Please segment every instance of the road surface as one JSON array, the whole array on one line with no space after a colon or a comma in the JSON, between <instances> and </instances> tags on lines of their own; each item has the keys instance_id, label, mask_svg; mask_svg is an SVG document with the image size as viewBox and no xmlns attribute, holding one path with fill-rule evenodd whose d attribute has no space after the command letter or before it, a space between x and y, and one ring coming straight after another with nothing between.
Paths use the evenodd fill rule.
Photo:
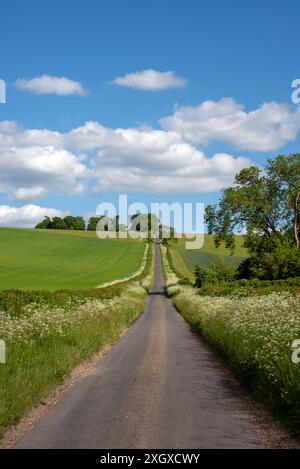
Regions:
<instances>
[{"instance_id":1,"label":"road surface","mask_svg":"<svg viewBox=\"0 0 300 469\"><path fill-rule=\"evenodd\" d=\"M258 448L262 446L253 428L244 415L245 406L234 389L234 385L222 369L212 354L176 311L165 294L160 249L157 243L154 285L146 302L144 312L120 339L96 364L96 372L77 381L33 428L16 444L16 448Z\"/></svg>"}]
</instances>

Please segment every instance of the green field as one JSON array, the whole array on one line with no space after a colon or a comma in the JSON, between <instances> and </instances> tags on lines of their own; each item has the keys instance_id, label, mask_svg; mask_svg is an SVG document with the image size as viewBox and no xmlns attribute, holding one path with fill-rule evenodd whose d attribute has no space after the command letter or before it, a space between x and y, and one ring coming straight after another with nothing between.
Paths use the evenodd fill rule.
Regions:
<instances>
[{"instance_id":1,"label":"green field","mask_svg":"<svg viewBox=\"0 0 300 469\"><path fill-rule=\"evenodd\" d=\"M103 283L126 277L138 270L143 254L143 243L130 240L99 240L93 232L60 231L0 228L0 289L10 289L14 288L27 290L40 289L53 290L67 288L77 289L94 287Z\"/></svg>"},{"instance_id":2,"label":"green field","mask_svg":"<svg viewBox=\"0 0 300 469\"><path fill-rule=\"evenodd\" d=\"M231 264L236 268L243 259L243 257L235 256L229 256L212 253L203 252L195 250L190 250L180 249L179 251L189 269L194 272L196 266L199 266L203 268L207 268L219 260L223 260L227 263Z\"/></svg>"},{"instance_id":3,"label":"green field","mask_svg":"<svg viewBox=\"0 0 300 469\"><path fill-rule=\"evenodd\" d=\"M170 247L170 254L171 254L174 266L183 276L188 278L193 279L193 274L196 266L206 268L221 259L231 264L236 268L242 260L247 256L247 251L243 246L243 238L240 236L236 236L236 247L233 255L230 254L230 250L224 247L224 244L218 248L215 247L213 240L213 236L205 234L204 239L204 244L201 249L189 250L185 249L185 242L184 238L180 239Z\"/></svg>"},{"instance_id":4,"label":"green field","mask_svg":"<svg viewBox=\"0 0 300 469\"><path fill-rule=\"evenodd\" d=\"M214 239L213 235L204 234L204 243L200 250L193 250L194 252L196 251L212 253L229 256L231 251L222 244L220 247L216 248L214 243ZM234 252L234 256L245 257L249 254L243 246L243 241L244 241L242 236L235 236L235 242L236 246ZM175 244L174 242L174 247L181 249L185 249L185 238L179 238Z\"/></svg>"}]
</instances>

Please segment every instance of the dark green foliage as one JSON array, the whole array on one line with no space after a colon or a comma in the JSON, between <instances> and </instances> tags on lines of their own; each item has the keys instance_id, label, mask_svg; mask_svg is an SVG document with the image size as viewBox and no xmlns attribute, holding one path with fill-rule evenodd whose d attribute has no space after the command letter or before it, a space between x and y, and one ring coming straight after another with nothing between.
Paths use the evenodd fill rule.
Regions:
<instances>
[{"instance_id":1,"label":"dark green foliage","mask_svg":"<svg viewBox=\"0 0 300 469\"><path fill-rule=\"evenodd\" d=\"M178 281L178 284L181 285L192 286L193 284L189 278L185 277L184 277Z\"/></svg>"},{"instance_id":2,"label":"dark green foliage","mask_svg":"<svg viewBox=\"0 0 300 469\"><path fill-rule=\"evenodd\" d=\"M102 217L90 217L90 218L87 225L87 230L90 231L96 231L98 221L99 222L101 218Z\"/></svg>"},{"instance_id":3,"label":"dark green foliage","mask_svg":"<svg viewBox=\"0 0 300 469\"><path fill-rule=\"evenodd\" d=\"M237 270L237 277L242 279L244 278L248 279L255 278L266 280L279 279L285 279L289 277L296 277L300 276L300 249L291 248L290 246L285 246L282 244L276 247L270 252L267 251L258 253L253 253L252 256L242 261Z\"/></svg>"},{"instance_id":4,"label":"dark green foliage","mask_svg":"<svg viewBox=\"0 0 300 469\"><path fill-rule=\"evenodd\" d=\"M274 292L289 292L295 294L300 294L300 277L296 277L294 278L288 278L284 280L269 280L249 279L235 280L226 282L204 283L197 293L202 296L221 296L219 297L230 295L246 296L259 295L265 295Z\"/></svg>"},{"instance_id":5,"label":"dark green foliage","mask_svg":"<svg viewBox=\"0 0 300 469\"><path fill-rule=\"evenodd\" d=\"M67 228L65 229L70 230L85 230L85 221L83 217L77 216L75 217L71 216L67 216L63 219L65 223Z\"/></svg>"},{"instance_id":6,"label":"dark green foliage","mask_svg":"<svg viewBox=\"0 0 300 469\"><path fill-rule=\"evenodd\" d=\"M197 288L202 288L206 284L215 284L221 282L227 282L233 280L235 277L235 270L232 264L226 262L222 259L218 259L218 260L208 266L208 268L203 268L196 266L194 274L195 274L195 281L194 286Z\"/></svg>"},{"instance_id":7,"label":"dark green foliage","mask_svg":"<svg viewBox=\"0 0 300 469\"><path fill-rule=\"evenodd\" d=\"M197 288L201 288L205 284L214 284L218 283L220 279L218 274L214 269L210 268L205 269L198 266L197 266L194 273L195 277L195 281L194 286Z\"/></svg>"},{"instance_id":8,"label":"dark green foliage","mask_svg":"<svg viewBox=\"0 0 300 469\"><path fill-rule=\"evenodd\" d=\"M85 230L85 221L83 217L77 216L75 217L71 216L67 216L63 218L59 217L53 217L52 219L46 216L42 222L38 223L35 227L37 229L42 229L65 230Z\"/></svg>"},{"instance_id":9,"label":"dark green foliage","mask_svg":"<svg viewBox=\"0 0 300 469\"><path fill-rule=\"evenodd\" d=\"M117 233L121 230L123 231L127 230L125 225L120 225L119 222L119 215L118 215L114 218L112 218L106 217L105 223L103 227L103 231L116 231ZM96 231L98 222L103 219L106 215L102 215L98 217L91 217L88 222L87 226L87 230L90 231Z\"/></svg>"},{"instance_id":10,"label":"dark green foliage","mask_svg":"<svg viewBox=\"0 0 300 469\"><path fill-rule=\"evenodd\" d=\"M45 216L44 220L36 225L35 228L38 229L51 229L52 225L52 221L49 216Z\"/></svg>"},{"instance_id":11,"label":"dark green foliage","mask_svg":"<svg viewBox=\"0 0 300 469\"><path fill-rule=\"evenodd\" d=\"M249 277L258 277L264 279L279 279L299 275L300 267L299 255L300 245L299 239L300 231L300 153L287 156L280 155L274 160L269 159L264 172L257 167L246 168L236 175L234 186L224 190L218 207L209 205L206 209L206 220L209 234L215 234L215 243L217 247L223 242L234 251L235 243L235 232L246 228L244 243L250 254L250 260L244 261L238 272L240 276Z\"/></svg>"},{"instance_id":12,"label":"dark green foliage","mask_svg":"<svg viewBox=\"0 0 300 469\"><path fill-rule=\"evenodd\" d=\"M130 219L129 230L131 231L135 231L143 233L148 233L148 236L151 236L151 230L153 233L157 233L157 237L159 232L160 221L158 217L154 214L150 213L146 214L141 213L137 213L132 215Z\"/></svg>"}]
</instances>

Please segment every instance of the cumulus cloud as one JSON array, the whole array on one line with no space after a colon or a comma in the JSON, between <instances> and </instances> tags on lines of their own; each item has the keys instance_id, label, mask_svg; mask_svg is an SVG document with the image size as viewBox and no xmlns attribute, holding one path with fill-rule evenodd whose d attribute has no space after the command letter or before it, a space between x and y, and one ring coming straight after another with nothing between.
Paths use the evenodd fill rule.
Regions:
<instances>
[{"instance_id":1,"label":"cumulus cloud","mask_svg":"<svg viewBox=\"0 0 300 469\"><path fill-rule=\"evenodd\" d=\"M237 103L231 98L224 98L219 101L205 101L197 106L188 106L177 109L173 115L159 120L164 129L179 133L187 141L194 144L205 144L215 141L220 141L234 145L237 149L260 151L272 151L277 150L290 141L295 139L300 129L300 107L291 110L288 105L271 102L265 103L257 109L247 112L242 105Z\"/></svg>"},{"instance_id":2,"label":"cumulus cloud","mask_svg":"<svg viewBox=\"0 0 300 469\"><path fill-rule=\"evenodd\" d=\"M277 149L289 141L295 139L300 128L300 109L291 110L287 105L275 103L267 103L255 110L248 112L231 98L216 101L207 101L195 107L180 108L171 116L161 120L162 129L155 129L145 126L134 128L114 128L104 127L101 123L92 121L64 133L46 129L24 129L16 122L6 121L0 122L0 192L6 195L8 199L23 203L35 201L51 194L60 195L68 194L75 195L91 190L95 193L106 191L144 192L166 194L190 192L201 193L217 191L231 184L236 173L254 163L242 154L237 157L223 151L209 156L195 144L203 144L218 140L234 145L245 150L263 150L267 151Z\"/></svg>"},{"instance_id":3,"label":"cumulus cloud","mask_svg":"<svg viewBox=\"0 0 300 469\"><path fill-rule=\"evenodd\" d=\"M80 82L75 81L65 77L59 77L47 75L42 75L42 76L29 79L20 78L16 80L15 85L19 89L37 94L46 94L69 95L83 95L87 94L87 92Z\"/></svg>"},{"instance_id":4,"label":"cumulus cloud","mask_svg":"<svg viewBox=\"0 0 300 469\"><path fill-rule=\"evenodd\" d=\"M61 194L75 194L82 193L87 185L90 173L83 156L79 153L73 153L64 147L64 135L46 130L23 129L15 123L3 122L0 125L0 191L7 193L10 199L18 201L29 201L38 199L50 193Z\"/></svg>"},{"instance_id":5,"label":"cumulus cloud","mask_svg":"<svg viewBox=\"0 0 300 469\"><path fill-rule=\"evenodd\" d=\"M123 191L135 191L163 193L194 192L209 192L218 190L231 183L236 172L251 164L250 160L241 156L236 158L228 154L217 154L210 158L192 145L184 141L179 133L171 131L157 130L150 128L121 128L113 129L105 127L97 122L88 122L84 125L65 133L56 132L45 129L23 129L15 123L3 122L0 126L0 191L7 194L12 201L34 201L50 193L61 194L78 194L84 192L90 185L95 193L108 190Z\"/></svg>"},{"instance_id":6,"label":"cumulus cloud","mask_svg":"<svg viewBox=\"0 0 300 469\"><path fill-rule=\"evenodd\" d=\"M181 88L187 86L187 80L177 75L172 71L161 72L151 69L140 71L133 73L127 74L123 76L115 78L112 82L117 85L136 89L140 90L155 91L162 90L170 88Z\"/></svg>"},{"instance_id":7,"label":"cumulus cloud","mask_svg":"<svg viewBox=\"0 0 300 469\"><path fill-rule=\"evenodd\" d=\"M10 226L30 228L34 226L39 222L46 216L52 217L57 216L64 216L68 214L68 212L63 212L59 210L52 208L41 207L37 205L32 204L28 204L21 207L16 207L5 205L0 205L0 226Z\"/></svg>"},{"instance_id":8,"label":"cumulus cloud","mask_svg":"<svg viewBox=\"0 0 300 469\"><path fill-rule=\"evenodd\" d=\"M39 186L34 186L30 187L20 187L15 190L14 191L11 197L11 199L17 201L21 201L36 200L41 198L47 194L47 191L45 187Z\"/></svg>"},{"instance_id":9,"label":"cumulus cloud","mask_svg":"<svg viewBox=\"0 0 300 469\"><path fill-rule=\"evenodd\" d=\"M183 141L180 135L175 132L150 129L140 129L136 128L124 129L120 128L113 130L104 127L97 122L89 122L65 135L65 145L87 150L98 150L92 161L95 182L93 187L94 193L108 190L164 193L195 192L211 192L219 190L232 182L235 173L252 163L249 159L242 157L235 158L231 155L219 153L210 158L190 144Z\"/></svg>"}]
</instances>

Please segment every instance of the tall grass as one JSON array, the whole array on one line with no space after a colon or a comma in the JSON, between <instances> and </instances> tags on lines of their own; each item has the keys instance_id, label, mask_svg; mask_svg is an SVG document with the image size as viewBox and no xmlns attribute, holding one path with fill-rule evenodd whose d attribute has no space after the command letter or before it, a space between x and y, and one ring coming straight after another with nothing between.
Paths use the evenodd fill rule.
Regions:
<instances>
[{"instance_id":1,"label":"tall grass","mask_svg":"<svg viewBox=\"0 0 300 469\"><path fill-rule=\"evenodd\" d=\"M222 356L238 378L253 392L254 396L264 403L292 429L299 437L300 433L300 364L292 362L292 344L295 339L300 339L300 295L293 294L288 292L273 292L267 295L242 297L238 295L224 296L200 296L196 289L186 286L182 286L177 283L175 274L171 271L165 251L163 250L167 289L176 307L191 326L201 334Z\"/></svg>"},{"instance_id":2,"label":"tall grass","mask_svg":"<svg viewBox=\"0 0 300 469\"><path fill-rule=\"evenodd\" d=\"M167 253L169 264L170 264L172 269L176 274L179 278L188 278L191 282L195 282L195 277L193 272L188 267L183 257L180 253L180 252L176 247L172 246L168 246L167 249Z\"/></svg>"}]
</instances>

